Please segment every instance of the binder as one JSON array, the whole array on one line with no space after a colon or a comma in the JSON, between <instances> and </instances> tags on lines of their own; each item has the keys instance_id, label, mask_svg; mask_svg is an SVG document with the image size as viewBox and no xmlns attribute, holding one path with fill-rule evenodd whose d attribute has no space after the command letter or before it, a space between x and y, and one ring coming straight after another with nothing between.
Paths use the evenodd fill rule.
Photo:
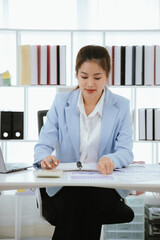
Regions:
<instances>
[{"instance_id":1,"label":"binder","mask_svg":"<svg viewBox=\"0 0 160 240\"><path fill-rule=\"evenodd\" d=\"M38 45L38 85L47 85L47 45Z\"/></svg>"},{"instance_id":2,"label":"binder","mask_svg":"<svg viewBox=\"0 0 160 240\"><path fill-rule=\"evenodd\" d=\"M156 45L154 47L154 56L155 60L154 69L155 67L154 72L154 84L156 85L160 85L160 66L159 68L160 64L160 46Z\"/></svg>"},{"instance_id":3,"label":"binder","mask_svg":"<svg viewBox=\"0 0 160 240\"><path fill-rule=\"evenodd\" d=\"M48 69L49 73L48 73L50 77L48 79L48 84L51 85L56 85L58 84L58 80L57 65L58 64L57 59L57 46L55 45L51 46L50 45L48 52L49 50L49 57L48 55L49 60L48 63L49 63L48 65L50 64L50 67L48 66Z\"/></svg>"},{"instance_id":4,"label":"binder","mask_svg":"<svg viewBox=\"0 0 160 240\"><path fill-rule=\"evenodd\" d=\"M120 66L121 70L120 81L120 85L125 85L125 59L126 55L125 57L126 53L126 47L125 46L121 46L121 61Z\"/></svg>"},{"instance_id":5,"label":"binder","mask_svg":"<svg viewBox=\"0 0 160 240\"><path fill-rule=\"evenodd\" d=\"M153 140L153 108L150 108L146 109L146 139L149 140Z\"/></svg>"},{"instance_id":6,"label":"binder","mask_svg":"<svg viewBox=\"0 0 160 240\"><path fill-rule=\"evenodd\" d=\"M0 139L11 139L12 137L12 133L11 128L12 128L11 124L12 120L12 112L8 111L10 112L5 111L1 111L0 114Z\"/></svg>"},{"instance_id":7,"label":"binder","mask_svg":"<svg viewBox=\"0 0 160 240\"><path fill-rule=\"evenodd\" d=\"M120 86L121 84L121 47L119 46L115 46L114 49L114 85L116 85Z\"/></svg>"},{"instance_id":8,"label":"binder","mask_svg":"<svg viewBox=\"0 0 160 240\"><path fill-rule=\"evenodd\" d=\"M1 111L0 114L0 139L23 139L23 130L24 126L23 121L23 112L19 112L5 111Z\"/></svg>"},{"instance_id":9,"label":"binder","mask_svg":"<svg viewBox=\"0 0 160 240\"><path fill-rule=\"evenodd\" d=\"M144 85L144 46L136 46L135 49L135 85Z\"/></svg>"},{"instance_id":10,"label":"binder","mask_svg":"<svg viewBox=\"0 0 160 240\"><path fill-rule=\"evenodd\" d=\"M66 46L59 46L59 65L60 63L59 68L59 84L62 85L66 85Z\"/></svg>"},{"instance_id":11,"label":"binder","mask_svg":"<svg viewBox=\"0 0 160 240\"><path fill-rule=\"evenodd\" d=\"M134 52L135 47L131 46L126 46L125 49L126 47L125 56L125 85L134 85L135 83L134 78L135 78L134 74L135 76L135 50Z\"/></svg>"},{"instance_id":12,"label":"binder","mask_svg":"<svg viewBox=\"0 0 160 240\"><path fill-rule=\"evenodd\" d=\"M144 46L144 85L152 85L150 86L154 85L154 46Z\"/></svg>"},{"instance_id":13,"label":"binder","mask_svg":"<svg viewBox=\"0 0 160 240\"><path fill-rule=\"evenodd\" d=\"M139 140L146 140L146 119L145 112L145 108L141 109L138 109L138 113L139 125Z\"/></svg>"},{"instance_id":14,"label":"binder","mask_svg":"<svg viewBox=\"0 0 160 240\"><path fill-rule=\"evenodd\" d=\"M12 112L12 139L23 139L23 134L24 136L23 131L24 133L23 128L24 127L23 120L23 112Z\"/></svg>"},{"instance_id":15,"label":"binder","mask_svg":"<svg viewBox=\"0 0 160 240\"><path fill-rule=\"evenodd\" d=\"M158 109L154 109L154 139L156 140L160 140L160 108L156 108Z\"/></svg>"}]
</instances>

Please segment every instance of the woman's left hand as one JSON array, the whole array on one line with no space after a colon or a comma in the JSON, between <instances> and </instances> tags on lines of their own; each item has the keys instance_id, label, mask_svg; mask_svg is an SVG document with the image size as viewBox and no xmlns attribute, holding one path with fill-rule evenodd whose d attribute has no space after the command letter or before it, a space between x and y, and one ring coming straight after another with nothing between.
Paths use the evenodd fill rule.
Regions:
<instances>
[{"instance_id":1,"label":"woman's left hand","mask_svg":"<svg viewBox=\"0 0 160 240\"><path fill-rule=\"evenodd\" d=\"M111 173L115 167L115 165L112 161L112 160L106 157L102 157L99 161L97 165L97 168L99 171L100 172L104 175L107 175Z\"/></svg>"}]
</instances>

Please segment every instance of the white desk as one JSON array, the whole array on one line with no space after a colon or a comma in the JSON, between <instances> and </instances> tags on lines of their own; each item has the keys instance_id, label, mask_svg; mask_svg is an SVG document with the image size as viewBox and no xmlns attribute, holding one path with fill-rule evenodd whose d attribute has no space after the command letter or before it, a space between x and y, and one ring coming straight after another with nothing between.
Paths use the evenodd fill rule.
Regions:
<instances>
[{"instance_id":1,"label":"white desk","mask_svg":"<svg viewBox=\"0 0 160 240\"><path fill-rule=\"evenodd\" d=\"M96 187L115 188L120 189L135 190L139 191L156 192L160 192L160 181L157 180L153 181L152 180L148 181L141 182L114 180L102 180L104 181L96 180L92 180L94 181L88 180L83 181L78 180L74 180L69 177L71 173L65 172L64 172L61 178L37 178L34 174L35 169L28 169L28 170L16 172L8 174L0 174L0 191L7 190L34 188L48 187L61 186L92 186ZM17 196L16 206L15 233L15 238L16 240L20 239L21 233L21 200L20 196Z\"/></svg>"},{"instance_id":2,"label":"white desk","mask_svg":"<svg viewBox=\"0 0 160 240\"><path fill-rule=\"evenodd\" d=\"M28 169L28 170L17 172L6 174L0 174L0 191L5 190L21 189L34 188L48 187L59 186L91 186L100 187L113 188L131 190L143 191L152 192L160 192L160 181L156 180L152 181L152 180L148 181L140 182L123 181L119 180L118 181L114 180L107 180L103 181L97 180L90 181L92 180L85 181L71 180L68 172L64 172L61 178L37 178L34 174L34 169Z\"/></svg>"}]
</instances>

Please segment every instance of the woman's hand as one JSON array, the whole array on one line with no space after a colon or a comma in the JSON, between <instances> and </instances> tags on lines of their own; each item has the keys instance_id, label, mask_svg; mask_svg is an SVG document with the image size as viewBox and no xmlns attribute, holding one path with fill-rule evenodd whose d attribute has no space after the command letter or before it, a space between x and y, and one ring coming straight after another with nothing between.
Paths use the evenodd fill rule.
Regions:
<instances>
[{"instance_id":1,"label":"woman's hand","mask_svg":"<svg viewBox=\"0 0 160 240\"><path fill-rule=\"evenodd\" d=\"M55 169L58 165L60 162L60 160L57 160L55 156L47 156L46 158L42 160L40 164L43 170L44 169Z\"/></svg>"},{"instance_id":2,"label":"woman's hand","mask_svg":"<svg viewBox=\"0 0 160 240\"><path fill-rule=\"evenodd\" d=\"M115 165L112 161L112 160L106 157L102 157L99 161L97 165L97 168L99 171L100 172L104 175L107 175L111 173L115 167Z\"/></svg>"}]
</instances>

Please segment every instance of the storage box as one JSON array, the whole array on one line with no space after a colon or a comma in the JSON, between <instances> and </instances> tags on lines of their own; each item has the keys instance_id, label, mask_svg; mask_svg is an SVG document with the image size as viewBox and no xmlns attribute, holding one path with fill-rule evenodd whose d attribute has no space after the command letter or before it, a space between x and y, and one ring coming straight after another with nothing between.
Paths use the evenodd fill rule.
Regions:
<instances>
[{"instance_id":1,"label":"storage box","mask_svg":"<svg viewBox=\"0 0 160 240\"><path fill-rule=\"evenodd\" d=\"M127 205L129 206L133 209L135 216L135 217L132 222L128 223L116 224L112 224L104 225L103 229L104 235L104 240L114 239L115 240L128 240L126 239L133 240L144 240L145 235L144 230L144 201L142 197L132 196L128 196L125 200Z\"/></svg>"}]
</instances>

